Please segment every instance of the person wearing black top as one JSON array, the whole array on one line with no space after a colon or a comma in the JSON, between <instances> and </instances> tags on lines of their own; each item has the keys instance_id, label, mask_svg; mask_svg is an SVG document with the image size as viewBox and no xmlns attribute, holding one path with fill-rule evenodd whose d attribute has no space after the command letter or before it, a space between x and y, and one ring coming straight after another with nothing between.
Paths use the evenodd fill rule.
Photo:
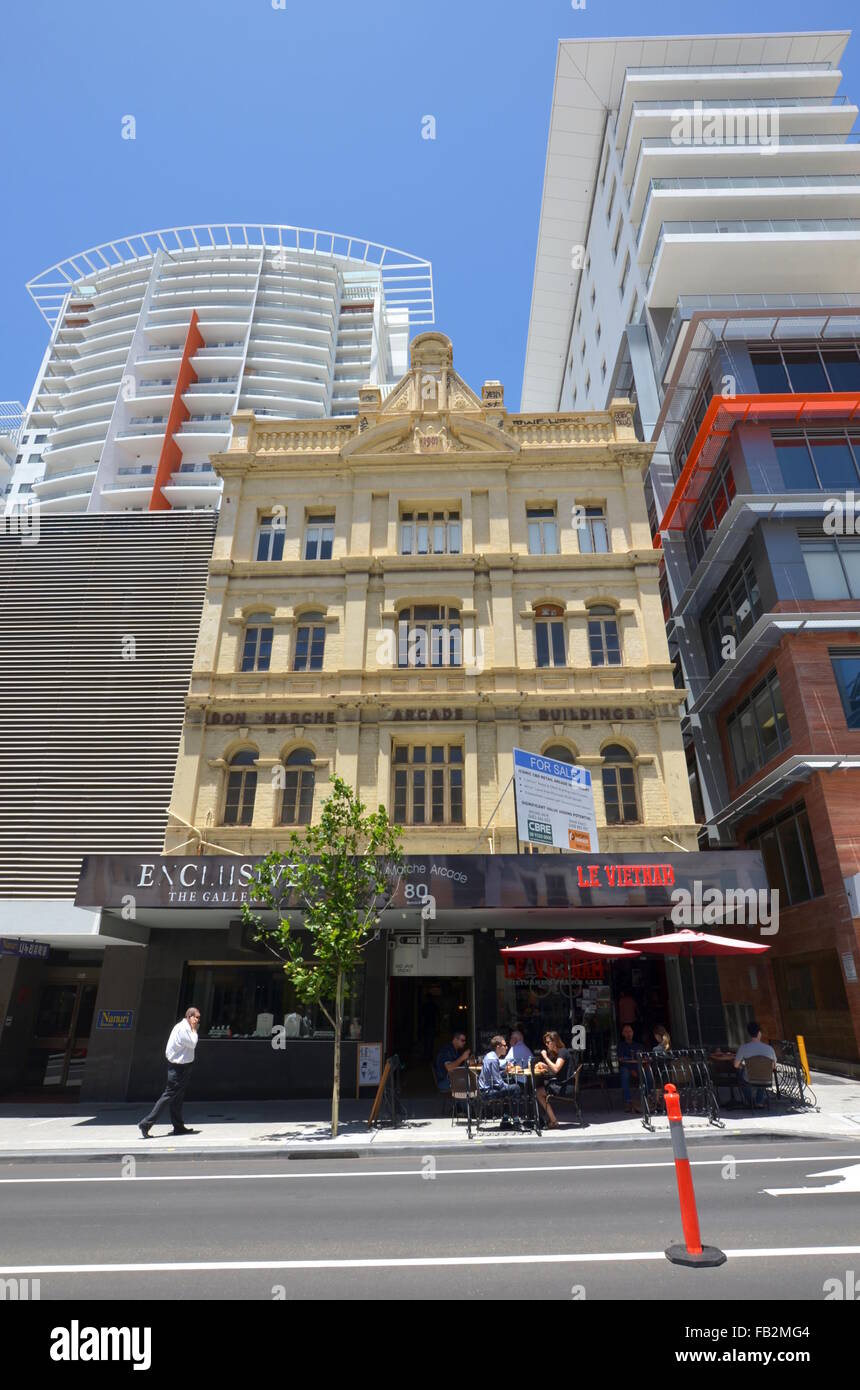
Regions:
<instances>
[{"instance_id":1,"label":"person wearing black top","mask_svg":"<svg viewBox=\"0 0 860 1390\"><path fill-rule=\"evenodd\" d=\"M537 1100L547 1116L548 1128L558 1128L558 1122L551 1105L550 1096L560 1094L571 1075L571 1051L564 1047L561 1037L557 1032L551 1031L544 1034L544 1047L540 1053L540 1074L544 1078L536 1089Z\"/></svg>"}]
</instances>

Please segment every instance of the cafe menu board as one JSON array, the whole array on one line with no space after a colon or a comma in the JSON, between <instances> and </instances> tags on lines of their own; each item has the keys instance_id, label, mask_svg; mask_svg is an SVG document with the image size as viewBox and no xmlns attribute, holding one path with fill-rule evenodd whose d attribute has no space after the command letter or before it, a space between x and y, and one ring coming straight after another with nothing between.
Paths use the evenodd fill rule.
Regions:
<instances>
[{"instance_id":1,"label":"cafe menu board","mask_svg":"<svg viewBox=\"0 0 860 1390\"><path fill-rule=\"evenodd\" d=\"M378 1087L381 1079L382 1069L382 1042L359 1043L357 1050L357 1073L356 1084L357 1094L361 1087Z\"/></svg>"}]
</instances>

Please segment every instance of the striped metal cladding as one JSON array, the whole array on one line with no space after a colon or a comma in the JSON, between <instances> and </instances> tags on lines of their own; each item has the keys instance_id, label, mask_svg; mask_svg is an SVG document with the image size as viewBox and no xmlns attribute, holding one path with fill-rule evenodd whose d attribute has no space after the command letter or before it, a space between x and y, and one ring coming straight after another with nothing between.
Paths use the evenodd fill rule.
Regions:
<instances>
[{"instance_id":1,"label":"striped metal cladding","mask_svg":"<svg viewBox=\"0 0 860 1390\"><path fill-rule=\"evenodd\" d=\"M0 898L61 898L75 895L82 856L91 853L154 853L162 846L216 523L212 512L42 516L38 544L25 546L18 535L0 534ZM123 638L135 638L135 660L123 660Z\"/></svg>"}]
</instances>

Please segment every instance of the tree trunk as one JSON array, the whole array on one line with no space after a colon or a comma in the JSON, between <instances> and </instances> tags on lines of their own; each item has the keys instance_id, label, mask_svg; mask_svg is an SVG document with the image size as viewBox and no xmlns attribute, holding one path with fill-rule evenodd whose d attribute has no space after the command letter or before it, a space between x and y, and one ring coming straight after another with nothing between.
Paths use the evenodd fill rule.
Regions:
<instances>
[{"instance_id":1,"label":"tree trunk","mask_svg":"<svg viewBox=\"0 0 860 1390\"><path fill-rule=\"evenodd\" d=\"M339 971L337 979L335 1001L335 1023L334 1066L331 1123L331 1137L336 1138L338 1133L341 1057L341 1042L343 1022L343 1004L344 986L343 975Z\"/></svg>"}]
</instances>

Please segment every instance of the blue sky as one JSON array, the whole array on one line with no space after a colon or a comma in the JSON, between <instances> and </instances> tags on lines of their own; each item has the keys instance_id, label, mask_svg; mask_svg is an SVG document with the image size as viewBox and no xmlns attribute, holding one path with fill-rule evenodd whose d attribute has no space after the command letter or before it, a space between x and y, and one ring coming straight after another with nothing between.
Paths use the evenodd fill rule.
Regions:
<instances>
[{"instance_id":1,"label":"blue sky","mask_svg":"<svg viewBox=\"0 0 860 1390\"><path fill-rule=\"evenodd\" d=\"M795 0L732 1L700 8L687 3L587 0L585 10L574 10L569 0L288 0L282 11L269 0L14 0L4 13L3 99L0 104L5 190L0 397L26 400L47 341L47 327L24 289L26 279L65 256L115 236L198 221L284 222L362 236L426 256L433 260L438 328L453 337L456 367L474 386L491 377L505 382L509 407L519 405L557 41L570 37L850 27L855 4L829 0L812 8ZM860 96L860 37L848 44L842 91ZM421 139L422 116L436 118L437 139ZM136 140L121 139L122 117L135 116Z\"/></svg>"}]
</instances>

